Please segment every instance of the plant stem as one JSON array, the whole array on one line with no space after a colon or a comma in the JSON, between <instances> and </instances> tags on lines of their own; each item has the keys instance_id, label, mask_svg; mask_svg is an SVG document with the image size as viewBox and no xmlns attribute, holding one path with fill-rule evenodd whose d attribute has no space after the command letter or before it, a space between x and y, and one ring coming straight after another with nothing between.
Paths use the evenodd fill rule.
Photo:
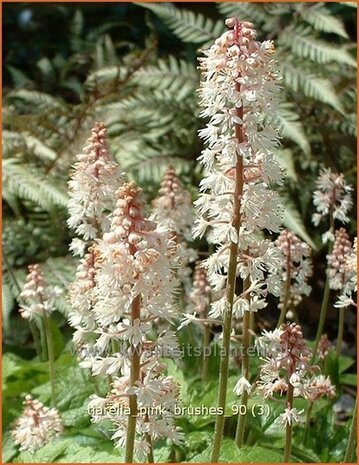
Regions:
<instances>
[{"instance_id":1,"label":"plant stem","mask_svg":"<svg viewBox=\"0 0 359 465\"><path fill-rule=\"evenodd\" d=\"M291 271L290 264L291 260L290 253L290 246L288 251L287 258L287 269L286 284L283 302L283 304L279 318L277 324L277 328L279 328L284 321L287 311L291 285Z\"/></svg>"},{"instance_id":2,"label":"plant stem","mask_svg":"<svg viewBox=\"0 0 359 465\"><path fill-rule=\"evenodd\" d=\"M230 338L232 326L232 315L235 291L236 283L237 257L238 251L238 241L235 243L231 241L227 281L227 298L228 306L225 313L224 320L222 345L219 378L219 384L217 406L218 413L216 418L211 463L218 463L223 436L225 417L225 411L227 392L227 387L229 360L229 356ZM235 170L235 186L232 224L238 235L241 219L240 208L241 198L243 191L243 161L242 157L237 155L237 160ZM244 139L242 127L236 123L235 128L236 139L241 143ZM237 116L243 121L243 107L236 109ZM240 92L240 84L236 84L236 91Z\"/></svg>"},{"instance_id":3,"label":"plant stem","mask_svg":"<svg viewBox=\"0 0 359 465\"><path fill-rule=\"evenodd\" d=\"M248 312L250 313L249 320L249 346L251 346L253 342L253 336L255 324L255 312Z\"/></svg>"},{"instance_id":4,"label":"plant stem","mask_svg":"<svg viewBox=\"0 0 359 465\"><path fill-rule=\"evenodd\" d=\"M285 463L289 463L291 453L292 439L292 424L287 422L286 429L285 447L284 452L284 458L283 462ZM286 404L288 409L292 409L293 405L293 399L294 389L290 382L288 382L287 400L287 404Z\"/></svg>"},{"instance_id":5,"label":"plant stem","mask_svg":"<svg viewBox=\"0 0 359 465\"><path fill-rule=\"evenodd\" d=\"M204 382L207 378L208 372L208 367L209 357L207 354L207 348L209 348L210 336L210 327L206 324L204 325L203 344L203 349L202 368L201 377Z\"/></svg>"},{"instance_id":6,"label":"plant stem","mask_svg":"<svg viewBox=\"0 0 359 465\"><path fill-rule=\"evenodd\" d=\"M35 348L40 361L44 361L41 348L40 339L38 331L38 329L33 321L29 320L30 331L31 331L34 342Z\"/></svg>"},{"instance_id":7,"label":"plant stem","mask_svg":"<svg viewBox=\"0 0 359 465\"><path fill-rule=\"evenodd\" d=\"M344 463L356 463L356 457L355 457L357 438L357 401L356 399L355 405L350 432L349 436L348 443L344 459Z\"/></svg>"},{"instance_id":8,"label":"plant stem","mask_svg":"<svg viewBox=\"0 0 359 465\"><path fill-rule=\"evenodd\" d=\"M344 328L345 316L345 312L346 308L344 307L339 309L339 318L338 331L336 349L338 357L341 355L341 351L343 338Z\"/></svg>"},{"instance_id":9,"label":"plant stem","mask_svg":"<svg viewBox=\"0 0 359 465\"><path fill-rule=\"evenodd\" d=\"M249 357L248 350L250 342L250 335L249 331L250 323L250 312L245 312L243 319L243 331L242 342L243 346L242 371L242 376L248 380L249 378ZM238 417L237 427L235 440L238 447L242 447L246 420L246 414L244 413L243 415L239 414ZM248 392L244 391L241 397L241 405L247 407L248 399Z\"/></svg>"},{"instance_id":10,"label":"plant stem","mask_svg":"<svg viewBox=\"0 0 359 465\"><path fill-rule=\"evenodd\" d=\"M329 279L327 274L325 285L322 304L321 306L320 317L318 325L317 332L314 345L312 361L313 363L315 359L317 354L317 352L319 343L323 332L325 320L326 318L327 310L329 299L330 288L329 287Z\"/></svg>"},{"instance_id":11,"label":"plant stem","mask_svg":"<svg viewBox=\"0 0 359 465\"><path fill-rule=\"evenodd\" d=\"M149 451L147 455L148 464L149 463L155 463L154 460L153 448L151 436L149 433L146 433L145 437L147 442L149 446Z\"/></svg>"},{"instance_id":12,"label":"plant stem","mask_svg":"<svg viewBox=\"0 0 359 465\"><path fill-rule=\"evenodd\" d=\"M131 395L129 398L130 415L128 419L127 435L126 440L125 463L133 463L134 447L136 431L137 415L138 411L137 406L137 399L136 395ZM132 346L132 351L130 375L130 385L135 387L140 375L140 354L139 347ZM134 325L135 320L140 318L140 306L141 298L139 294L132 303L132 312L131 316L132 324Z\"/></svg>"},{"instance_id":13,"label":"plant stem","mask_svg":"<svg viewBox=\"0 0 359 465\"><path fill-rule=\"evenodd\" d=\"M306 446L308 441L310 426L311 415L313 406L313 402L311 401L310 401L307 409L306 416L306 420L304 436L303 442L304 446Z\"/></svg>"},{"instance_id":14,"label":"plant stem","mask_svg":"<svg viewBox=\"0 0 359 465\"><path fill-rule=\"evenodd\" d=\"M48 356L48 349L47 345L46 338L45 324L43 319L41 318L39 321L39 326L38 324L40 335L40 342L42 353L42 357L43 361L47 361L49 357Z\"/></svg>"},{"instance_id":15,"label":"plant stem","mask_svg":"<svg viewBox=\"0 0 359 465\"><path fill-rule=\"evenodd\" d=\"M328 271L326 268L326 278L324 291L322 303L320 312L320 316L315 340L313 352L312 363L314 363L317 353L319 343L323 332L327 311L329 299L330 292ZM329 230L334 234L334 225L333 210L332 212L333 207L331 205L329 215L330 220L330 225ZM334 244L335 243L331 242L328 249L328 255L332 254Z\"/></svg>"},{"instance_id":16,"label":"plant stem","mask_svg":"<svg viewBox=\"0 0 359 465\"><path fill-rule=\"evenodd\" d=\"M44 318L43 317L45 332L47 343L48 354L49 368L49 374L51 387L51 391L52 401L53 407L56 407L56 403L55 382L55 374L54 357L54 353L52 335L48 316L46 311L43 312Z\"/></svg>"}]
</instances>

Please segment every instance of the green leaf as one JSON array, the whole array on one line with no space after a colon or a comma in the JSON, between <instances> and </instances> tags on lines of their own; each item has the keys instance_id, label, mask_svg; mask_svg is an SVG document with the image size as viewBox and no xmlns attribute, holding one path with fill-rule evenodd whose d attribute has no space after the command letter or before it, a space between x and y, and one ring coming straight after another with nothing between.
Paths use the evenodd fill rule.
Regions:
<instances>
[{"instance_id":1,"label":"green leaf","mask_svg":"<svg viewBox=\"0 0 359 465\"><path fill-rule=\"evenodd\" d=\"M12 461L15 456L18 452L18 449L13 440L9 432L5 432L3 435L2 442L2 463L8 463Z\"/></svg>"},{"instance_id":2,"label":"green leaf","mask_svg":"<svg viewBox=\"0 0 359 465\"><path fill-rule=\"evenodd\" d=\"M305 155L309 156L310 152L310 145L307 137L302 123L299 119L298 114L293 111L293 106L288 103L283 103L279 108L273 118L278 124L281 135L285 138L291 140L297 144L303 151Z\"/></svg>"},{"instance_id":3,"label":"green leaf","mask_svg":"<svg viewBox=\"0 0 359 465\"><path fill-rule=\"evenodd\" d=\"M283 463L283 453L271 448L256 445L255 447L251 447L245 446L240 449L239 450L234 440L224 439L221 450L219 462L230 463ZM193 457L190 461L192 463L206 463L210 462L210 458L212 447L211 446L201 453Z\"/></svg>"},{"instance_id":4,"label":"green leaf","mask_svg":"<svg viewBox=\"0 0 359 465\"><path fill-rule=\"evenodd\" d=\"M356 386L357 386L357 375L352 373L346 373L339 376L340 383L341 385Z\"/></svg>"},{"instance_id":5,"label":"green leaf","mask_svg":"<svg viewBox=\"0 0 359 465\"><path fill-rule=\"evenodd\" d=\"M11 288L10 284L5 280L5 275L3 275L2 292L2 318L4 330L6 332L8 332L10 327L10 318L12 311L14 307L15 301Z\"/></svg>"},{"instance_id":6,"label":"green leaf","mask_svg":"<svg viewBox=\"0 0 359 465\"><path fill-rule=\"evenodd\" d=\"M285 84L295 92L303 91L306 96L330 105L341 113L344 113L343 107L335 90L329 80L315 75L312 73L305 70L303 66L299 62L295 64L287 59L283 59L279 63Z\"/></svg>"},{"instance_id":7,"label":"green leaf","mask_svg":"<svg viewBox=\"0 0 359 465\"><path fill-rule=\"evenodd\" d=\"M3 160L3 195L5 199L8 194L17 196L23 199L31 200L32 201L46 210L51 210L56 206L66 207L68 199L66 193L54 185L54 182L49 182L44 174L41 173L38 168L26 164L22 164L17 160L12 158Z\"/></svg>"},{"instance_id":8,"label":"green leaf","mask_svg":"<svg viewBox=\"0 0 359 465\"><path fill-rule=\"evenodd\" d=\"M316 2L310 5L302 3L294 4L297 10L305 21L313 26L317 30L329 33L334 33L345 38L349 38L345 30L343 22L332 14L331 13L323 2Z\"/></svg>"},{"instance_id":9,"label":"green leaf","mask_svg":"<svg viewBox=\"0 0 359 465\"><path fill-rule=\"evenodd\" d=\"M73 441L70 439L60 439L50 442L40 449L32 453L26 451L22 451L17 458L15 463L52 463L58 461L58 458L62 456L66 450L70 448Z\"/></svg>"},{"instance_id":10,"label":"green leaf","mask_svg":"<svg viewBox=\"0 0 359 465\"><path fill-rule=\"evenodd\" d=\"M293 203L289 198L284 198L283 202L285 206L283 221L285 227L291 230L302 239L306 242L315 250L317 249L316 245L312 240L307 232L303 221L298 211L295 207Z\"/></svg>"},{"instance_id":11,"label":"green leaf","mask_svg":"<svg viewBox=\"0 0 359 465\"><path fill-rule=\"evenodd\" d=\"M199 75L194 65L183 60L179 60L171 55L166 60L162 59L157 60L156 65L149 65L139 69L135 75L135 80L139 85L149 87L157 90L158 91L171 91L172 99L176 97L177 93L180 91L184 96L193 93L198 86L199 82Z\"/></svg>"},{"instance_id":12,"label":"green leaf","mask_svg":"<svg viewBox=\"0 0 359 465\"><path fill-rule=\"evenodd\" d=\"M182 40L187 43L203 44L212 43L225 29L224 22L220 21L214 22L210 19L199 13L195 14L194 12L176 8L170 3L163 4L155 3L135 3L138 5L150 10L160 17L169 28Z\"/></svg>"},{"instance_id":13,"label":"green leaf","mask_svg":"<svg viewBox=\"0 0 359 465\"><path fill-rule=\"evenodd\" d=\"M222 15L226 17L234 16L239 18L244 21L249 21L253 22L257 24L267 22L269 14L264 10L263 5L257 3L245 2L222 2L218 4L218 8Z\"/></svg>"},{"instance_id":14,"label":"green leaf","mask_svg":"<svg viewBox=\"0 0 359 465\"><path fill-rule=\"evenodd\" d=\"M88 447L82 447L77 444L71 444L67 449L65 454L58 460L58 463L116 463L123 462L124 458L123 450L114 448L112 454L102 451L95 450L94 448Z\"/></svg>"},{"instance_id":15,"label":"green leaf","mask_svg":"<svg viewBox=\"0 0 359 465\"><path fill-rule=\"evenodd\" d=\"M285 176L289 177L297 181L297 176L295 168L293 156L293 152L289 149L286 149L282 150L278 149L273 152L275 159L280 166L281 168L285 170Z\"/></svg>"},{"instance_id":16,"label":"green leaf","mask_svg":"<svg viewBox=\"0 0 359 465\"><path fill-rule=\"evenodd\" d=\"M64 338L60 330L55 322L54 322L50 317L49 322L52 338L53 343L54 353L55 360L61 355L65 346Z\"/></svg>"},{"instance_id":17,"label":"green leaf","mask_svg":"<svg viewBox=\"0 0 359 465\"><path fill-rule=\"evenodd\" d=\"M300 57L307 58L317 63L322 64L327 63L332 61L356 67L356 61L344 47L335 46L328 42L320 41L314 36L310 34L310 29L306 28L297 28L288 28L281 38L282 41L282 45L289 45L294 53Z\"/></svg>"}]
</instances>

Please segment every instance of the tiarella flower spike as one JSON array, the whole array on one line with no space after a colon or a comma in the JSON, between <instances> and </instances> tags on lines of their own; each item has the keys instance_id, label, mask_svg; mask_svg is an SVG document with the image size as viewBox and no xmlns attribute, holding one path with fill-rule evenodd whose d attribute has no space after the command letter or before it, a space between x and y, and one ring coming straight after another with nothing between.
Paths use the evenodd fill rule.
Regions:
<instances>
[{"instance_id":1,"label":"tiarella flower spike","mask_svg":"<svg viewBox=\"0 0 359 465\"><path fill-rule=\"evenodd\" d=\"M45 312L49 314L54 310L54 299L61 294L62 290L56 286L52 288L49 287L45 281L41 268L39 264L35 264L33 265L29 265L28 270L28 274L23 289L20 294L21 302L19 311L23 318L31 320L43 315Z\"/></svg>"},{"instance_id":2,"label":"tiarella flower spike","mask_svg":"<svg viewBox=\"0 0 359 465\"><path fill-rule=\"evenodd\" d=\"M316 182L316 189L313 195L313 202L317 210L317 213L313 214L312 220L315 226L318 226L323 219L329 217L329 222L330 228L323 236L323 241L325 244L328 240L333 241L334 239L334 220L340 221L342 223L347 223L349 220L348 214L352 206L352 199L351 197L352 187L346 183L345 179L343 174L333 173L330 168L327 168L322 170Z\"/></svg>"},{"instance_id":3,"label":"tiarella flower spike","mask_svg":"<svg viewBox=\"0 0 359 465\"><path fill-rule=\"evenodd\" d=\"M99 237L110 228L110 216L116 201L115 193L122 181L118 166L113 160L108 150L106 136L106 126L102 123L95 123L86 147L84 147L83 152L77 155L72 175L68 184L70 199L68 205L69 216L68 225L81 238L76 238L69 248L77 255L83 255L89 242Z\"/></svg>"},{"instance_id":4,"label":"tiarella flower spike","mask_svg":"<svg viewBox=\"0 0 359 465\"><path fill-rule=\"evenodd\" d=\"M189 192L185 190L173 167L170 166L165 173L157 197L152 201L153 208L151 218L162 227L171 233L173 239L178 245L177 250L179 270L178 268L179 277L187 290L190 286L190 279L191 269L188 265L195 261L197 257L196 251L188 246L188 242L192 241L193 207L191 196Z\"/></svg>"},{"instance_id":5,"label":"tiarella flower spike","mask_svg":"<svg viewBox=\"0 0 359 465\"><path fill-rule=\"evenodd\" d=\"M312 265L310 257L311 253L310 247L304 242L299 239L295 234L288 230L283 230L280 234L275 242L276 245L283 255L281 266L277 268L277 275L282 284L281 289L279 307L282 313L280 323L283 323L284 317L286 317L287 312L297 306L302 300L302 296L310 294L311 288L308 284L308 279L312 274Z\"/></svg>"},{"instance_id":6,"label":"tiarella flower spike","mask_svg":"<svg viewBox=\"0 0 359 465\"><path fill-rule=\"evenodd\" d=\"M203 79L200 90L200 103L204 108L200 115L211 118L205 129L199 132L207 145L199 159L203 166L205 176L200 185L201 193L195 204L198 212L194 234L201 237L208 228L207 240L218 245L217 251L205 262L211 286L217 291L225 288L228 270L231 242L239 245L238 260L240 264L237 272L243 278L250 276L252 280L264 279L265 271L273 270L281 258L270 241L263 241L257 251L257 256L253 260L250 252L259 240L253 240L253 235L264 229L278 232L282 218L282 210L278 195L272 188L272 184L282 183L282 172L271 153L279 141L276 129L268 122L276 104L278 91L276 65L272 57L274 50L273 42L267 41L260 43L255 40L256 33L252 24L231 18L225 23L234 29L222 35L200 60ZM214 303L214 315L221 313L222 304ZM234 223L234 217L239 215L241 221ZM239 311L236 316L240 317L244 311ZM254 298L252 308L257 305ZM262 291L256 298L261 299Z\"/></svg>"},{"instance_id":7,"label":"tiarella flower spike","mask_svg":"<svg viewBox=\"0 0 359 465\"><path fill-rule=\"evenodd\" d=\"M163 437L171 438L175 443L180 442L182 435L175 426L171 410L177 399L178 390L171 379L164 375L165 366L159 360L162 354L169 356L177 346L175 334L171 331L164 331L154 338L156 325L160 318L169 321L178 315L173 300L173 295L177 285L174 269L176 265L176 245L169 237L169 233L157 227L156 223L145 218L143 210L144 205L140 195L140 189L133 183L126 183L118 190L116 207L113 213L110 229L97 244L95 265L96 271L94 291L91 279L87 282L91 297L95 299L93 314L97 324L95 348L97 353L87 360L87 365L92 367L93 374L116 374L121 381L112 383L112 390L106 398L94 398L91 404L105 406L111 403L118 405L128 402L131 414L122 411L113 420L116 432L113 436L117 446L126 448L126 461L131 461L133 456L127 456L134 448L139 460L143 459L149 451L148 437L153 440ZM107 415L94 415L94 421L99 421ZM164 410L158 409L161 404ZM139 411L144 413L137 415Z\"/></svg>"},{"instance_id":8,"label":"tiarella flower spike","mask_svg":"<svg viewBox=\"0 0 359 465\"><path fill-rule=\"evenodd\" d=\"M280 255L272 243L266 240L259 242L256 236L263 230L279 232L282 220L282 208L278 193L273 189L274 185L282 183L282 173L272 154L278 144L278 131L271 123L276 108L279 88L275 61L273 57L275 50L272 41L257 42L253 23L241 22L235 18L228 18L225 24L231 29L222 34L209 49L204 51L204 57L199 59L202 76L199 92L202 117L209 119L206 127L198 132L206 146L198 160L203 164L204 177L200 184L201 194L195 203L198 214L194 229L195 236L202 237L205 233L209 242L217 245L217 249L204 263L210 284L219 297L212 305L210 316L217 319L223 318L223 349L227 352L229 348L232 321L232 316L243 319L243 342L249 344L249 312L254 312L266 306L265 295L267 291L279 292L279 286L266 280L280 261ZM221 358L218 407L223 408L226 398L228 367L228 355ZM218 462L224 426L224 416L217 416L211 461ZM248 380L248 359L243 364L241 385L245 387ZM235 295L236 279L239 275L244 281L243 292ZM236 442L240 447L243 436L243 424Z\"/></svg>"},{"instance_id":9,"label":"tiarella flower spike","mask_svg":"<svg viewBox=\"0 0 359 465\"><path fill-rule=\"evenodd\" d=\"M289 324L284 324L279 328L272 332L264 332L258 343L262 351L264 348L266 356L260 370L260 378L258 384L258 390L264 398L272 397L278 394L288 393L291 388L293 397L302 397L309 400L315 400L320 397L325 395L331 397L335 394L335 389L331 384L329 379L322 376L315 376L315 372L320 368L311 365L310 361L311 357L311 352L304 340L300 326L294 323ZM298 421L299 417L286 410L284 414L278 418L277 422L281 422L285 426L288 424ZM292 406L286 406L292 411Z\"/></svg>"},{"instance_id":10,"label":"tiarella flower spike","mask_svg":"<svg viewBox=\"0 0 359 465\"><path fill-rule=\"evenodd\" d=\"M340 308L352 305L356 305L353 299L353 295L357 287L356 243L354 249L348 235L348 234L344 228L341 228L335 232L335 239L332 253L328 257L328 269L329 285L331 289L340 291L339 298L335 306Z\"/></svg>"},{"instance_id":11,"label":"tiarella flower spike","mask_svg":"<svg viewBox=\"0 0 359 465\"><path fill-rule=\"evenodd\" d=\"M189 295L189 306L192 311L200 318L207 318L211 300L211 295L212 291L207 279L207 275L202 263L198 262L195 268L193 278L193 284L192 289Z\"/></svg>"},{"instance_id":12,"label":"tiarella flower spike","mask_svg":"<svg viewBox=\"0 0 359 465\"><path fill-rule=\"evenodd\" d=\"M57 410L54 408L49 409L36 399L32 399L31 395L27 395L24 402L25 407L22 414L17 420L11 433L15 443L16 444L20 445L20 450L28 451L32 453L57 437L62 433L63 427L62 421Z\"/></svg>"},{"instance_id":13,"label":"tiarella flower spike","mask_svg":"<svg viewBox=\"0 0 359 465\"><path fill-rule=\"evenodd\" d=\"M179 240L183 238L188 241L192 240L191 231L193 220L193 210L191 196L189 192L185 190L173 167L171 166L166 169L157 197L153 201L152 219L163 226L167 230L175 233Z\"/></svg>"}]
</instances>

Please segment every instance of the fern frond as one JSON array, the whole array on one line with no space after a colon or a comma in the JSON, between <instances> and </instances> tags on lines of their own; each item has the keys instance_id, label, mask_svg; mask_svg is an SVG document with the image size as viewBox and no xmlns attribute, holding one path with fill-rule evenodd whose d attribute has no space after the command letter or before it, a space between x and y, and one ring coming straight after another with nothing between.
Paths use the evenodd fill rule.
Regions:
<instances>
[{"instance_id":1,"label":"fern frond","mask_svg":"<svg viewBox=\"0 0 359 465\"><path fill-rule=\"evenodd\" d=\"M6 332L8 332L10 327L10 316L15 304L15 298L11 289L6 273L4 273L2 285L2 318L4 330Z\"/></svg>"},{"instance_id":2,"label":"fern frond","mask_svg":"<svg viewBox=\"0 0 359 465\"><path fill-rule=\"evenodd\" d=\"M286 85L295 92L302 90L306 96L330 105L338 111L344 114L343 106L330 81L327 79L320 77L308 72L304 69L300 67L300 63L296 64L296 67L291 61L283 59L280 63L281 72Z\"/></svg>"},{"instance_id":3,"label":"fern frond","mask_svg":"<svg viewBox=\"0 0 359 465\"><path fill-rule=\"evenodd\" d=\"M349 38L346 32L343 24L340 20L330 13L323 2L318 2L311 4L306 4L302 3L294 4L296 9L300 14L303 19L317 30L329 33L334 33L345 38Z\"/></svg>"},{"instance_id":4,"label":"fern frond","mask_svg":"<svg viewBox=\"0 0 359 465\"><path fill-rule=\"evenodd\" d=\"M37 157L44 160L51 161L55 160L57 155L55 151L49 147L43 142L34 136L30 134L24 134L24 140L26 144L29 151L30 151Z\"/></svg>"},{"instance_id":5,"label":"fern frond","mask_svg":"<svg viewBox=\"0 0 359 465\"><path fill-rule=\"evenodd\" d=\"M285 208L283 220L285 227L291 230L302 239L315 250L318 249L314 243L306 230L305 225L298 210L297 209L294 204L288 196L283 197L283 201Z\"/></svg>"},{"instance_id":6,"label":"fern frond","mask_svg":"<svg viewBox=\"0 0 359 465\"><path fill-rule=\"evenodd\" d=\"M29 108L31 108L32 112L36 112L33 110L37 110L62 109L66 109L66 105L57 98L53 97L49 94L33 90L20 89L13 91L7 95L7 99L12 100L19 100L25 104Z\"/></svg>"},{"instance_id":7,"label":"fern frond","mask_svg":"<svg viewBox=\"0 0 359 465\"><path fill-rule=\"evenodd\" d=\"M244 21L250 21L254 23L259 24L265 23L268 19L268 15L263 7L263 5L255 3L247 2L237 2L233 3L229 2L218 3L218 8L221 14L226 17L230 17L235 16L239 18Z\"/></svg>"},{"instance_id":8,"label":"fern frond","mask_svg":"<svg viewBox=\"0 0 359 465\"><path fill-rule=\"evenodd\" d=\"M301 121L299 121L299 116L293 111L293 107L288 103L283 103L278 109L274 118L279 126L281 135L285 138L291 140L297 144L303 151L308 157L310 153L310 145L307 137L305 133L303 125Z\"/></svg>"},{"instance_id":9,"label":"fern frond","mask_svg":"<svg viewBox=\"0 0 359 465\"><path fill-rule=\"evenodd\" d=\"M298 28L287 28L286 32L282 34L280 39L282 45L289 45L294 53L300 57L304 58L308 58L313 61L320 64L331 62L331 61L345 64L356 67L356 61L344 47L337 46L320 40L310 34L310 28Z\"/></svg>"},{"instance_id":10,"label":"fern frond","mask_svg":"<svg viewBox=\"0 0 359 465\"><path fill-rule=\"evenodd\" d=\"M6 200L8 194L11 196L16 196L22 199L31 201L48 211L53 209L56 206L67 207L67 195L59 188L54 185L54 182L49 182L44 174L41 173L38 168L29 165L21 164L18 160L10 158L3 160L3 195Z\"/></svg>"},{"instance_id":11,"label":"fern frond","mask_svg":"<svg viewBox=\"0 0 359 465\"><path fill-rule=\"evenodd\" d=\"M277 162L285 172L284 174L288 177L293 179L294 181L298 180L296 171L295 169L293 153L290 149L276 149L274 152L274 156Z\"/></svg>"},{"instance_id":12,"label":"fern frond","mask_svg":"<svg viewBox=\"0 0 359 465\"><path fill-rule=\"evenodd\" d=\"M125 67L115 66L110 66L96 70L89 74L85 82L85 87L91 87L97 85L101 86L108 85L113 85L115 82L120 80L125 77L127 71Z\"/></svg>"},{"instance_id":13,"label":"fern frond","mask_svg":"<svg viewBox=\"0 0 359 465\"><path fill-rule=\"evenodd\" d=\"M195 66L183 60L177 60L174 56L170 55L167 60L159 59L156 63L156 65L150 65L143 68L138 71L135 76L135 82L143 86L154 88L159 91L166 91L179 92L183 95L186 95L194 91L198 86L199 77Z\"/></svg>"},{"instance_id":14,"label":"fern frond","mask_svg":"<svg viewBox=\"0 0 359 465\"><path fill-rule=\"evenodd\" d=\"M137 5L150 10L163 20L164 23L171 29L174 34L186 43L203 44L212 43L225 29L223 21L219 21L215 22L201 14L186 10L178 9L169 3L136 3Z\"/></svg>"}]
</instances>

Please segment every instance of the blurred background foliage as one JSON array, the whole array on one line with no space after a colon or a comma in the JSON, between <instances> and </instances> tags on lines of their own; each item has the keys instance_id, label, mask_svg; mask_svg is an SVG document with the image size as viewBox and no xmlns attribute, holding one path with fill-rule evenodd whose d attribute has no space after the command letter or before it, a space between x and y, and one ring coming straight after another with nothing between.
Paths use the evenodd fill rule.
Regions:
<instances>
[{"instance_id":1,"label":"blurred background foliage","mask_svg":"<svg viewBox=\"0 0 359 465\"><path fill-rule=\"evenodd\" d=\"M356 185L356 3L152 3L42 4L20 3L3 5L4 48L3 53L3 250L4 264L3 309L5 343L15 350L28 355L32 345L27 326L17 315L15 301L24 280L26 264L43 261L49 280L65 289L74 272L74 264L67 251L70 239L66 224L66 186L70 166L87 139L91 127L97 119L107 123L112 153L128 176L137 180L144 189L147 200L155 196L164 169L170 164L176 167L185 185L195 197L201 173L195 162L202 148L196 132L204 123L200 121L196 90L199 80L196 60L200 49L209 44L224 30L224 18L235 15L256 24L259 39L273 39L276 45L283 90L283 100L279 113L273 116L282 127L283 145L276 155L287 173L287 182L282 191L286 206L285 223L315 248L315 260L319 263L313 281L314 293L303 305L304 316L314 319L321 296L325 263L325 251L321 251L320 234L311 224L313 186L320 167L329 166L335 171L344 172L351 184ZM65 292L58 302L58 323L66 330L67 301ZM355 234L355 221L349 225L350 233Z\"/></svg>"},{"instance_id":2,"label":"blurred background foliage","mask_svg":"<svg viewBox=\"0 0 359 465\"><path fill-rule=\"evenodd\" d=\"M66 289L73 276L77 261L69 257L68 246L71 238L66 226L67 179L76 154L80 152L95 121L105 121L112 153L125 172L142 186L148 201L155 197L164 170L170 163L176 168L185 186L195 198L201 174L196 161L202 147L196 131L205 124L199 118L196 90L199 82L197 59L200 49L211 43L224 29L224 18L235 15L256 24L259 39L273 39L276 45L284 98L279 113L273 116L282 128L283 145L276 155L287 173L287 181L281 192L286 204L285 223L313 247L315 273L312 280L313 292L299 307L300 320L307 336L311 338L315 330L324 285L326 249L321 246L321 230L311 224L313 188L320 167L327 166L345 174L349 183L356 184L356 3L225 3L182 3L142 4L124 3L62 4L4 3L3 9L3 258L4 394L8 407L4 413L4 462L13 459L18 452L6 431L19 414L23 392L31 392L47 404L50 398L46 362L26 362L35 356L33 341L27 322L18 316L16 299L25 280L27 264L41 262L46 279L65 290L58 300L51 327L56 349L56 368L61 374L59 388L60 407L68 433L54 447L50 444L36 455L20 454L15 461L115 462L112 443L104 433L91 427L85 405L94 388L89 377L70 354L71 332L66 322L68 309ZM334 462L342 460L348 436L347 414L338 422L338 412L326 403L316 402L314 413L318 420L318 433L312 435L307 450L301 446L300 430L294 439L293 460L309 462ZM281 461L282 431L275 431L259 418L249 420L252 438L261 443L234 456L236 448L229 442L223 462L249 462L265 458L272 462ZM157 461L208 461L208 457L197 455L210 444L213 426L210 419L181 419L181 426L187 433L185 450L162 448L156 451ZM336 380L338 396L347 396L350 410L356 382L352 357L355 352L355 312L348 310L347 319L345 356L329 362L324 371ZM203 384L187 382L187 375L196 376L199 367L190 360L183 360L186 376L173 364L174 373L191 405L214 405L217 389L216 379L211 380L203 392ZM337 310L330 308L326 330L332 340L337 332ZM276 319L275 304L259 317ZM210 360L211 372L218 372L218 358ZM356 227L354 217L348 228L351 236L355 235ZM205 253L208 245L201 241L194 245ZM235 428L233 418L228 424L228 429ZM238 376L234 373L229 382L234 383Z\"/></svg>"}]
</instances>

